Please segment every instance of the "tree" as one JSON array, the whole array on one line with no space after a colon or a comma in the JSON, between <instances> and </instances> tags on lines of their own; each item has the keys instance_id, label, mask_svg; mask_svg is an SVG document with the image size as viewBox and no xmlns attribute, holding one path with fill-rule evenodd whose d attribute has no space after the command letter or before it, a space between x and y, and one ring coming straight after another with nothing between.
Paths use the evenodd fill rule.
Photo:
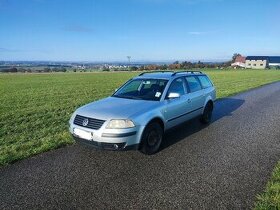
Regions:
<instances>
[{"instance_id":1,"label":"tree","mask_svg":"<svg viewBox=\"0 0 280 210\"><path fill-rule=\"evenodd\" d=\"M14 73L18 72L17 68L14 67L10 69L9 72Z\"/></svg>"},{"instance_id":2,"label":"tree","mask_svg":"<svg viewBox=\"0 0 280 210\"><path fill-rule=\"evenodd\" d=\"M169 69L173 70L177 69L181 69L181 64L177 63L179 64L171 64L169 65Z\"/></svg>"},{"instance_id":3,"label":"tree","mask_svg":"<svg viewBox=\"0 0 280 210\"><path fill-rule=\"evenodd\" d=\"M238 53L234 53L232 57L232 63L235 62L236 58L239 56L240 56L242 55Z\"/></svg>"},{"instance_id":4,"label":"tree","mask_svg":"<svg viewBox=\"0 0 280 210\"><path fill-rule=\"evenodd\" d=\"M167 70L168 68L169 67L165 64L163 65L161 65L160 68L162 70Z\"/></svg>"},{"instance_id":5,"label":"tree","mask_svg":"<svg viewBox=\"0 0 280 210\"><path fill-rule=\"evenodd\" d=\"M148 70L156 70L160 69L160 66L151 64L152 65L149 65L145 66L145 69Z\"/></svg>"},{"instance_id":6,"label":"tree","mask_svg":"<svg viewBox=\"0 0 280 210\"><path fill-rule=\"evenodd\" d=\"M65 68L61 68L62 73L63 72L66 72L68 70Z\"/></svg>"},{"instance_id":7,"label":"tree","mask_svg":"<svg viewBox=\"0 0 280 210\"><path fill-rule=\"evenodd\" d=\"M45 67L43 71L46 72L51 72L51 68L47 67L46 68Z\"/></svg>"},{"instance_id":8,"label":"tree","mask_svg":"<svg viewBox=\"0 0 280 210\"><path fill-rule=\"evenodd\" d=\"M183 63L182 61L182 65L181 63L183 69L189 69L193 68L193 64L191 62L185 61Z\"/></svg>"},{"instance_id":9,"label":"tree","mask_svg":"<svg viewBox=\"0 0 280 210\"><path fill-rule=\"evenodd\" d=\"M137 71L138 69L139 68L135 66L131 66L130 69L132 71Z\"/></svg>"},{"instance_id":10,"label":"tree","mask_svg":"<svg viewBox=\"0 0 280 210\"><path fill-rule=\"evenodd\" d=\"M145 66L143 65L142 64L139 68L140 72L141 71L145 70Z\"/></svg>"}]
</instances>

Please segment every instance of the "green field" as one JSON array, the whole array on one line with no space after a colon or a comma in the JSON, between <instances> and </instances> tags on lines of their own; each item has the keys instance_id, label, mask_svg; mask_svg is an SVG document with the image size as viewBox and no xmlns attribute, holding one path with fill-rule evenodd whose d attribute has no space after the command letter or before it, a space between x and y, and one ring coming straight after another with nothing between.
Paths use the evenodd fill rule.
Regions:
<instances>
[{"instance_id":1,"label":"green field","mask_svg":"<svg viewBox=\"0 0 280 210\"><path fill-rule=\"evenodd\" d=\"M128 79L139 73L107 73L64 73L42 74L0 74L0 100L1 104L0 111L0 165L4 165L26 157L69 144L74 143L68 132L68 123L71 113L78 107L89 102L111 95L114 89L119 86ZM280 71L250 70L234 70L230 71L212 70L207 70L206 73L208 73L216 85L218 97L224 97L271 82L280 80Z\"/></svg>"}]
</instances>

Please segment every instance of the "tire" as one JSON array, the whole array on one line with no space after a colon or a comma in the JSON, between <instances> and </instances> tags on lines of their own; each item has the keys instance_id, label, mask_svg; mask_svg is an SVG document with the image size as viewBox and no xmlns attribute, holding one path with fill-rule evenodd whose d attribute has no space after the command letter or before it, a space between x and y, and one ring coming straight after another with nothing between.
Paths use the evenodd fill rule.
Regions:
<instances>
[{"instance_id":1,"label":"tire","mask_svg":"<svg viewBox=\"0 0 280 210\"><path fill-rule=\"evenodd\" d=\"M213 106L212 104L208 102L206 105L203 113L200 120L201 122L201 123L205 124L209 124L210 123L212 118Z\"/></svg>"},{"instance_id":2,"label":"tire","mask_svg":"<svg viewBox=\"0 0 280 210\"><path fill-rule=\"evenodd\" d=\"M161 126L157 123L155 122L151 122L153 123L148 124L144 131L142 136L141 143L140 151L145 154L147 155L151 155L156 153L159 149L163 138L163 130Z\"/></svg>"}]
</instances>

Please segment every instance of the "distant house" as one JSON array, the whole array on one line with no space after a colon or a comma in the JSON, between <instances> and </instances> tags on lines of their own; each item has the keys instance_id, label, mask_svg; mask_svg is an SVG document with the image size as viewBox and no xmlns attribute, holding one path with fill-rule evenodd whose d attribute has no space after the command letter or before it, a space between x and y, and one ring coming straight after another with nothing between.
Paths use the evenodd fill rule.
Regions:
<instances>
[{"instance_id":1,"label":"distant house","mask_svg":"<svg viewBox=\"0 0 280 210\"><path fill-rule=\"evenodd\" d=\"M271 68L280 67L280 56L248 56L247 55L245 64L246 68L257 69L264 69L269 67Z\"/></svg>"},{"instance_id":2,"label":"distant house","mask_svg":"<svg viewBox=\"0 0 280 210\"><path fill-rule=\"evenodd\" d=\"M274 67L280 68L280 56L269 56L269 67L273 68Z\"/></svg>"},{"instance_id":3,"label":"distant house","mask_svg":"<svg viewBox=\"0 0 280 210\"><path fill-rule=\"evenodd\" d=\"M232 67L238 67L245 68L246 57L240 55L238 56L237 56L234 62L234 63L231 64Z\"/></svg>"},{"instance_id":4,"label":"distant house","mask_svg":"<svg viewBox=\"0 0 280 210\"><path fill-rule=\"evenodd\" d=\"M268 67L268 63L269 57L267 56L247 56L246 59L246 68L257 69L266 69L264 68Z\"/></svg>"}]
</instances>

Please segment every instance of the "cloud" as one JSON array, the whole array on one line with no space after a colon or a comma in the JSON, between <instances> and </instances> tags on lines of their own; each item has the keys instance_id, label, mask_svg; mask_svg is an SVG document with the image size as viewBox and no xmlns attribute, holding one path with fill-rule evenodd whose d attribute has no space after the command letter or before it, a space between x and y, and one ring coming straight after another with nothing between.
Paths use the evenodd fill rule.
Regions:
<instances>
[{"instance_id":1,"label":"cloud","mask_svg":"<svg viewBox=\"0 0 280 210\"><path fill-rule=\"evenodd\" d=\"M191 31L187 33L190 35L195 35L199 36L200 35L213 34L219 31L216 30L214 31Z\"/></svg>"},{"instance_id":2,"label":"cloud","mask_svg":"<svg viewBox=\"0 0 280 210\"><path fill-rule=\"evenodd\" d=\"M188 34L193 35L200 35L205 34L205 32L193 31L189 32L188 33Z\"/></svg>"},{"instance_id":3,"label":"cloud","mask_svg":"<svg viewBox=\"0 0 280 210\"><path fill-rule=\"evenodd\" d=\"M0 52L17 52L20 50L6 48L0 47Z\"/></svg>"},{"instance_id":4,"label":"cloud","mask_svg":"<svg viewBox=\"0 0 280 210\"><path fill-rule=\"evenodd\" d=\"M5 48L1 48L0 46L0 52L4 52L8 50Z\"/></svg>"},{"instance_id":5,"label":"cloud","mask_svg":"<svg viewBox=\"0 0 280 210\"><path fill-rule=\"evenodd\" d=\"M47 49L18 49L6 48L0 47L0 53L28 53L32 52L43 53L50 53L51 51Z\"/></svg>"},{"instance_id":6,"label":"cloud","mask_svg":"<svg viewBox=\"0 0 280 210\"><path fill-rule=\"evenodd\" d=\"M80 25L69 25L71 26L67 26L62 28L64 31L73 32L84 33L88 33L93 32L93 29L92 28Z\"/></svg>"}]
</instances>

